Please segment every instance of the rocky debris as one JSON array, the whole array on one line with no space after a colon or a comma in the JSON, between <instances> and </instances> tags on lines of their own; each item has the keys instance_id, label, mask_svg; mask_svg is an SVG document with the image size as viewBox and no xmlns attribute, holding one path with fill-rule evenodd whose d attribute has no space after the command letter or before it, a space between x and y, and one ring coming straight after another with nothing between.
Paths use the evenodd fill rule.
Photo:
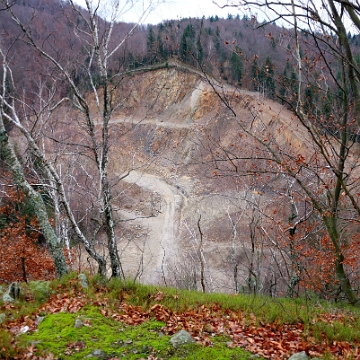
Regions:
<instances>
[{"instance_id":1,"label":"rocky debris","mask_svg":"<svg viewBox=\"0 0 360 360\"><path fill-rule=\"evenodd\" d=\"M9 286L7 291L3 296L3 301L7 303L12 302L19 298L20 294L20 287L18 283L16 282L12 282Z\"/></svg>"},{"instance_id":2,"label":"rocky debris","mask_svg":"<svg viewBox=\"0 0 360 360\"><path fill-rule=\"evenodd\" d=\"M195 341L188 332L184 330L180 330L180 331L172 336L169 342L176 348L180 346L185 344L194 343Z\"/></svg>"}]
</instances>

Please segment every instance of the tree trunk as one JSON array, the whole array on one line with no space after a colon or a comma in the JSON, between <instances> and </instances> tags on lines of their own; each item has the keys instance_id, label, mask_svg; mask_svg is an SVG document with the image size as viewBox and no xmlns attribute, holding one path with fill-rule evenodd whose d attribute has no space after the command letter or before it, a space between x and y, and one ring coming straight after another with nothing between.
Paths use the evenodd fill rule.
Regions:
<instances>
[{"instance_id":1,"label":"tree trunk","mask_svg":"<svg viewBox=\"0 0 360 360\"><path fill-rule=\"evenodd\" d=\"M340 287L350 304L360 306L360 301L354 292L352 288L344 267L344 256L341 249L339 241L339 236L336 225L336 221L334 217L324 217L324 222L327 228L330 238L335 249L335 269L336 275L340 283Z\"/></svg>"},{"instance_id":2,"label":"tree trunk","mask_svg":"<svg viewBox=\"0 0 360 360\"><path fill-rule=\"evenodd\" d=\"M124 274L122 269L117 247L115 232L115 225L113 217L113 211L112 206L111 195L106 178L103 182L103 192L104 202L105 210L104 208L105 218L106 230L108 241L108 248L110 259L112 274L111 276L117 278L124 278Z\"/></svg>"},{"instance_id":3,"label":"tree trunk","mask_svg":"<svg viewBox=\"0 0 360 360\"><path fill-rule=\"evenodd\" d=\"M27 181L24 175L22 167L9 141L7 133L5 129L2 114L0 114L0 143L8 166L12 173L15 182L23 192L31 201L34 207L34 210L45 237L49 243L49 247L54 263L57 276L60 277L68 272L67 266L62 248L52 227L49 221L47 210L40 193L34 190Z\"/></svg>"}]
</instances>

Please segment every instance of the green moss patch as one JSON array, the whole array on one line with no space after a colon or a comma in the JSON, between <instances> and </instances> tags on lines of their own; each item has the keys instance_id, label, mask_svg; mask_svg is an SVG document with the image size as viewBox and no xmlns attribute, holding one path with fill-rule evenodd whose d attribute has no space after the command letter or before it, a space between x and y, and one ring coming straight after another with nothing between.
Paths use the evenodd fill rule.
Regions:
<instances>
[{"instance_id":1,"label":"green moss patch","mask_svg":"<svg viewBox=\"0 0 360 360\"><path fill-rule=\"evenodd\" d=\"M164 335L161 330L165 324L159 321L151 320L137 326L129 326L104 316L95 308L90 307L76 314L62 313L47 315L39 326L37 331L21 336L21 340L24 345L34 344L39 353L52 353L57 359L83 359L92 354L94 350L101 350L106 354L106 358L117 358L136 359L147 358L151 355L158 358L167 359L249 359L249 354L240 348L228 349L226 339L214 338L214 347L206 347L196 344L185 345L175 349L169 342L170 336ZM75 323L78 318L84 325L76 329Z\"/></svg>"}]
</instances>

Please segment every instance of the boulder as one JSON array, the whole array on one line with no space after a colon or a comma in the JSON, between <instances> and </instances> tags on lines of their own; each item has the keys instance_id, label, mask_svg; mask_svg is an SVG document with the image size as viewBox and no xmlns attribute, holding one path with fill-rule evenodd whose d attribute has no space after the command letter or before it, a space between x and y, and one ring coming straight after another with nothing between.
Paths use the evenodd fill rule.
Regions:
<instances>
[{"instance_id":1,"label":"boulder","mask_svg":"<svg viewBox=\"0 0 360 360\"><path fill-rule=\"evenodd\" d=\"M188 332L184 330L180 330L180 331L172 336L169 342L176 348L180 346L186 344L192 343L196 342L194 340Z\"/></svg>"},{"instance_id":2,"label":"boulder","mask_svg":"<svg viewBox=\"0 0 360 360\"><path fill-rule=\"evenodd\" d=\"M15 282L12 282L9 286L7 293L15 300L19 298L20 294L20 288L19 283Z\"/></svg>"}]
</instances>

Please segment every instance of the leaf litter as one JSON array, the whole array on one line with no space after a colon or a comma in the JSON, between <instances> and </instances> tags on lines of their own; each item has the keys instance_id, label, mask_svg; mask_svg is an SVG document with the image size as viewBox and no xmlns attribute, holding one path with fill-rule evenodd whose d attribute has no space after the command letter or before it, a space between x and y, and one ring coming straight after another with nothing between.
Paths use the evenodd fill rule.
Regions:
<instances>
[{"instance_id":1,"label":"leaf litter","mask_svg":"<svg viewBox=\"0 0 360 360\"><path fill-rule=\"evenodd\" d=\"M159 292L151 298L157 302L147 309L127 303L126 296L116 304L111 306L101 293L98 293L95 300L90 300L83 292L79 291L71 294L65 292L54 295L31 316L24 316L5 324L9 332L18 335L22 327L28 326L31 331L36 331L38 325L36 319L39 314L55 314L61 312L76 313L88 304L101 308L102 315L131 326L136 326L153 319L167 324L160 330L167 335L172 335L183 329L189 332L198 344L212 347L214 336L226 336L231 340L226 344L230 348L240 347L249 352L260 355L267 359L286 359L295 353L304 351L312 357L321 356L327 353L338 359L360 359L360 342L330 341L323 333L321 339L317 339L306 331L302 322L293 324L259 323L255 315L246 315L241 312L222 308L220 305L199 305L193 309L174 311L160 304L166 297L165 293ZM23 354L16 355L15 359L54 359L53 355L49 353L46 357L34 356L36 347L33 343L26 350ZM344 320L343 314L331 315L325 313L314 320L330 324ZM66 353L83 348L84 344L80 340L69 344ZM1 310L14 310L14 305L3 305ZM347 321L351 320L351 317L347 317Z\"/></svg>"}]
</instances>

